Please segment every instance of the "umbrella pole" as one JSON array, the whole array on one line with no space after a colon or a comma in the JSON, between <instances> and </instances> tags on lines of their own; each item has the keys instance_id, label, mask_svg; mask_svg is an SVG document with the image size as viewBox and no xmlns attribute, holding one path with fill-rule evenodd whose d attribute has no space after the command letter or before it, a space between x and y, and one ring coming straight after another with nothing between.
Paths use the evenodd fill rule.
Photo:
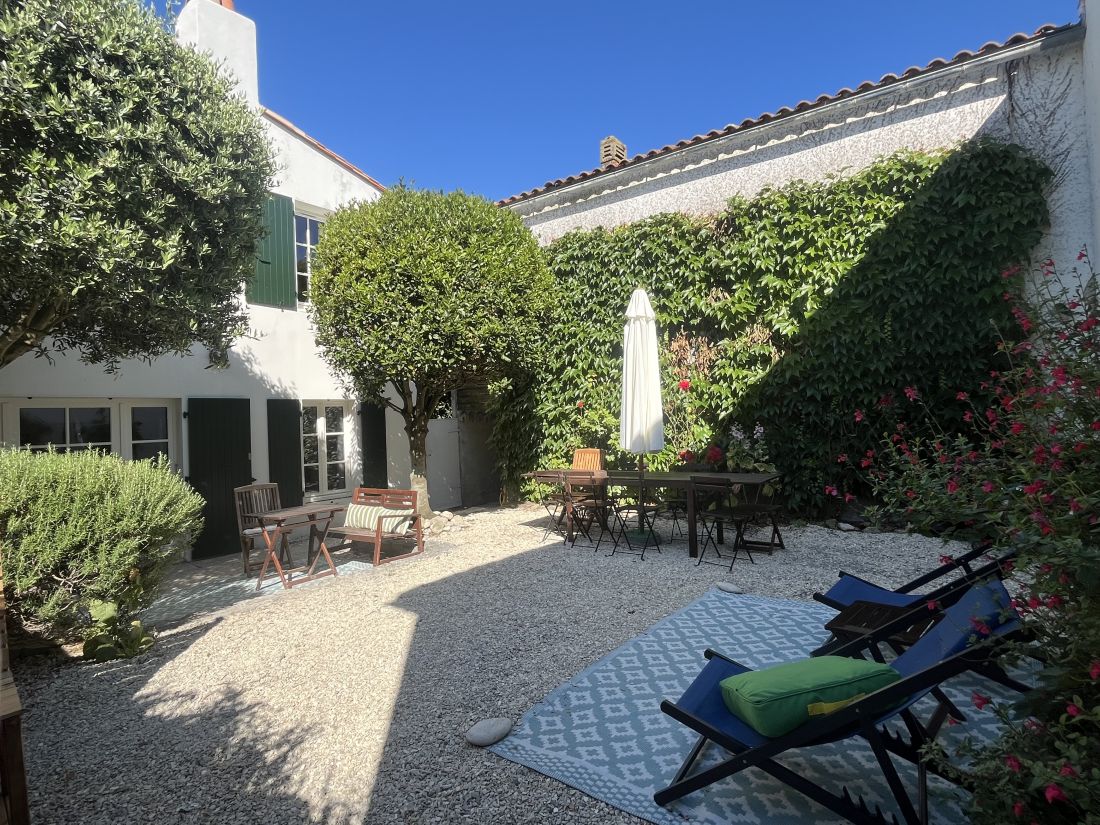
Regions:
<instances>
[{"instance_id":1,"label":"umbrella pole","mask_svg":"<svg viewBox=\"0 0 1100 825\"><path fill-rule=\"evenodd\" d=\"M644 479L644 455L640 454L638 458L639 482L638 517L638 528L640 532L645 532L644 511L645 492Z\"/></svg>"}]
</instances>

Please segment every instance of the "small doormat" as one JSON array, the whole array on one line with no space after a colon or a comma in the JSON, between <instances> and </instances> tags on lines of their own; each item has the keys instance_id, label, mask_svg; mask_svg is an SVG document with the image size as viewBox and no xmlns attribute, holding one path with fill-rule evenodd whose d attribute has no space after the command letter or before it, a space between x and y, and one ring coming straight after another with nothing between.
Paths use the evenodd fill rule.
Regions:
<instances>
[{"instance_id":1,"label":"small doormat","mask_svg":"<svg viewBox=\"0 0 1100 825\"><path fill-rule=\"evenodd\" d=\"M678 699L704 665L703 651L709 646L755 669L801 658L828 638L822 626L836 612L818 604L712 591L595 663L529 710L509 737L489 748L498 755L547 775L617 808L654 823L745 823L765 825L798 825L843 822L832 813L757 769L749 769L662 808L653 802L653 793L669 783L697 737L693 732L660 711L661 699ZM786 766L833 791L843 785L889 814L897 811L870 747L858 738L838 743L801 749L779 759ZM1002 698L1013 694L979 677L960 676L944 690L968 717L968 723L944 729L940 738L949 746L966 732L986 741L997 735L995 714L975 711L970 701L973 689ZM933 823L965 822L965 795L946 782L930 778L930 801ZM895 759L903 780L915 796L915 768ZM709 766L726 755L719 747L708 745L698 765ZM926 719L932 702L925 699L913 708Z\"/></svg>"}]
</instances>

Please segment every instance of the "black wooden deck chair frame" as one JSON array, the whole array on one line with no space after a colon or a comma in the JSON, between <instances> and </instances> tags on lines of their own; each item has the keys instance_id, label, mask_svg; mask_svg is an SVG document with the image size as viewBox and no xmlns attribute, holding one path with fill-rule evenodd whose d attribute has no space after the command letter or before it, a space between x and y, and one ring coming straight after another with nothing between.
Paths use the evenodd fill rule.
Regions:
<instances>
[{"instance_id":1,"label":"black wooden deck chair frame","mask_svg":"<svg viewBox=\"0 0 1100 825\"><path fill-rule=\"evenodd\" d=\"M798 727L780 738L762 737L730 713L721 702L719 680L749 669L711 649L704 652L708 663L678 702L663 701L660 709L701 735L668 787L654 794L655 803L663 806L749 768L758 768L856 825L884 825L898 820L892 813L889 819L877 806L873 812L860 795L854 798L846 787L834 792L779 763L775 758L793 749L861 737L870 745L905 825L919 825L928 821L927 777L929 773L957 783L959 778L946 775L920 755L921 747L934 740L950 713L948 706L940 700L926 722L918 719L911 706L951 678L967 671L980 671L1004 641L1017 636L1023 628L1002 583L996 581L976 584L946 612L944 620L892 663L904 676L898 681L831 714ZM902 619L837 651L835 655L875 654L874 645L900 630ZM732 755L715 765L692 774L692 768L708 742L719 745ZM914 802L890 757L895 756L917 765L917 798ZM970 618L976 614L991 627L991 635L973 644ZM909 738L885 728L885 723L896 718L903 722Z\"/></svg>"}]
</instances>

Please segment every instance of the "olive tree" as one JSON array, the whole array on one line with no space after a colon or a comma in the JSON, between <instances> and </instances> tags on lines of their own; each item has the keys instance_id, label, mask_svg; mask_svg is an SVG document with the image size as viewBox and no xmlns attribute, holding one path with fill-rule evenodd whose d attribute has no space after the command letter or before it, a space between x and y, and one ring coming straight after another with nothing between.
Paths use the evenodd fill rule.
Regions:
<instances>
[{"instance_id":1,"label":"olive tree","mask_svg":"<svg viewBox=\"0 0 1100 825\"><path fill-rule=\"evenodd\" d=\"M434 411L447 393L475 382L494 380L530 368L537 352L552 290L550 277L535 239L516 215L474 195L413 190L399 185L371 203L358 203L335 213L326 223L316 253L310 296L317 341L329 363L363 400L380 402L401 414L410 445L411 485L418 491L422 511L429 512L426 479L428 425Z\"/></svg>"},{"instance_id":2,"label":"olive tree","mask_svg":"<svg viewBox=\"0 0 1100 825\"><path fill-rule=\"evenodd\" d=\"M260 120L210 59L178 44L164 21L137 0L0 0L0 295L0 368L27 352L74 351L85 361L114 367L120 359L186 352L195 342L222 354L244 323L238 294L253 268L255 244L262 231L262 208L275 166Z\"/></svg>"}]
</instances>

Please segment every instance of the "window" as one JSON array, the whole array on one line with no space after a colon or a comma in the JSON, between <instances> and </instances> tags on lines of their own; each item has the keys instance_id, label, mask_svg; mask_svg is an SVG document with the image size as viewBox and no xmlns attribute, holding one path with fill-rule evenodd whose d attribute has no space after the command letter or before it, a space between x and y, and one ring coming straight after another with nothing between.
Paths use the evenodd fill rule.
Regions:
<instances>
[{"instance_id":1,"label":"window","mask_svg":"<svg viewBox=\"0 0 1100 825\"><path fill-rule=\"evenodd\" d=\"M8 399L0 402L0 443L15 445L37 452L44 451L51 445L59 452L93 449L113 452L126 459L141 460L162 454L178 461L179 452L178 443L181 420L178 401L173 399L33 399Z\"/></svg>"},{"instance_id":2,"label":"window","mask_svg":"<svg viewBox=\"0 0 1100 825\"><path fill-rule=\"evenodd\" d=\"M312 262L319 235L320 221L308 216L295 214L295 243L297 283L297 300L301 303L307 303L309 299L310 280L312 272Z\"/></svg>"},{"instance_id":3,"label":"window","mask_svg":"<svg viewBox=\"0 0 1100 825\"><path fill-rule=\"evenodd\" d=\"M346 425L350 418L349 405L344 402L309 402L303 402L302 419L303 488L307 495L347 490Z\"/></svg>"},{"instance_id":4,"label":"window","mask_svg":"<svg viewBox=\"0 0 1100 825\"><path fill-rule=\"evenodd\" d=\"M46 450L51 443L59 451L97 449L108 451L112 450L111 411L109 407L28 407L19 408L19 444L36 452Z\"/></svg>"}]
</instances>

